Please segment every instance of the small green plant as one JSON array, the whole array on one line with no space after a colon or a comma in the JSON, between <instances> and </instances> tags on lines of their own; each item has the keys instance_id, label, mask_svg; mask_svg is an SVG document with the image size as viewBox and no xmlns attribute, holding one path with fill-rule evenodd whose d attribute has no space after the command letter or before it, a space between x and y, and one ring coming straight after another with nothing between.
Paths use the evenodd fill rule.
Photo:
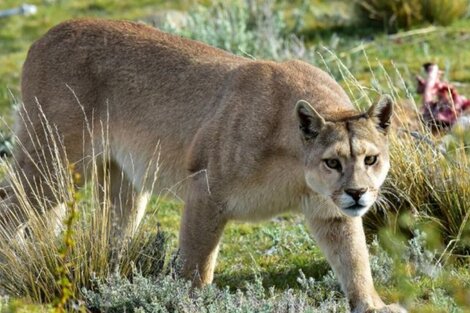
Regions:
<instances>
[{"instance_id":1,"label":"small green plant","mask_svg":"<svg viewBox=\"0 0 470 313\"><path fill-rule=\"evenodd\" d=\"M3 136L0 132L0 158L2 158L7 157L11 155L12 147L12 143L10 138Z\"/></svg>"}]
</instances>

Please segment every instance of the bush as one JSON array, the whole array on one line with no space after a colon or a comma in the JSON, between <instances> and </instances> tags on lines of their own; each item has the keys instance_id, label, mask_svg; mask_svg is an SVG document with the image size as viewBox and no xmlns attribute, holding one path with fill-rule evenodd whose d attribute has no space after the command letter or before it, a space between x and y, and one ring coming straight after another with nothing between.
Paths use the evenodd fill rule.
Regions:
<instances>
[{"instance_id":1,"label":"bush","mask_svg":"<svg viewBox=\"0 0 470 313\"><path fill-rule=\"evenodd\" d=\"M386 29L394 30L403 28L406 29L427 22L443 25L447 25L464 16L468 10L468 0L373 0L369 1L359 0L355 0L355 9L358 20L367 25L373 24L382 26Z\"/></svg>"},{"instance_id":2,"label":"bush","mask_svg":"<svg viewBox=\"0 0 470 313\"><path fill-rule=\"evenodd\" d=\"M441 25L448 25L467 14L469 9L469 0L421 0L422 4L422 13L425 20L429 22Z\"/></svg>"},{"instance_id":3,"label":"bush","mask_svg":"<svg viewBox=\"0 0 470 313\"><path fill-rule=\"evenodd\" d=\"M290 312L347 312L347 305L343 296L334 290L328 290L323 283L307 278L301 273L299 280L301 290L288 289L283 291L272 289L266 290L263 286L262 281L258 278L253 282L246 284L244 290L230 291L228 287L222 289L212 285L196 290L192 290L189 282L166 275L162 275L152 279L144 277L137 272L131 280L114 276L102 282L97 282L95 291L83 290L88 309L104 312L122 313L131 312L161 313L168 312L234 312L277 312L281 313ZM314 299L310 296L314 294Z\"/></svg>"},{"instance_id":4,"label":"bush","mask_svg":"<svg viewBox=\"0 0 470 313\"><path fill-rule=\"evenodd\" d=\"M253 58L283 59L292 58L305 58L307 51L302 40L296 37L292 31L300 24L307 6L302 6L304 11L296 13L297 21L293 28L289 28L283 12L275 9L273 0L265 1L251 1L239 0L230 2L220 1L214 1L210 7L197 6L189 10L185 27L180 29L173 27L170 22L163 26L164 30L182 35L234 53L240 55Z\"/></svg>"}]
</instances>

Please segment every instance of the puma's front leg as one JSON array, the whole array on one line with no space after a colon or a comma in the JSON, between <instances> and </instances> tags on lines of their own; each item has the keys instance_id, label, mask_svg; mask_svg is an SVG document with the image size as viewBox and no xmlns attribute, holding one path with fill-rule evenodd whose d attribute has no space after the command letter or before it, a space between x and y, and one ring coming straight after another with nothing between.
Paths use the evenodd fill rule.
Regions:
<instances>
[{"instance_id":1,"label":"puma's front leg","mask_svg":"<svg viewBox=\"0 0 470 313\"><path fill-rule=\"evenodd\" d=\"M223 208L218 205L213 199L208 189L207 184L204 179L199 179L195 178L191 185L186 201L181 224L179 241L180 253L180 259L182 263L182 275L193 282L193 286L200 287L211 283L213 279L213 275L219 246L219 243L226 221Z\"/></svg>"},{"instance_id":2,"label":"puma's front leg","mask_svg":"<svg viewBox=\"0 0 470 313\"><path fill-rule=\"evenodd\" d=\"M329 219L312 218L309 222L314 236L318 244L326 256L340 282L342 288L348 299L352 312L373 312L375 309L378 312L407 312L398 305L386 306L378 295L374 287L369 262L369 257L361 218L338 217Z\"/></svg>"}]
</instances>

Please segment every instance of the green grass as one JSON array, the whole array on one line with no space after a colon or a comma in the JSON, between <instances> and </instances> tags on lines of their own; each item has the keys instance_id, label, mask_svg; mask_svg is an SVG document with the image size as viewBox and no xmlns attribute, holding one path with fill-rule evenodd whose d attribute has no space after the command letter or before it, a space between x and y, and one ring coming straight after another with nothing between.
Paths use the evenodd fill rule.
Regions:
<instances>
[{"instance_id":1,"label":"green grass","mask_svg":"<svg viewBox=\"0 0 470 313\"><path fill-rule=\"evenodd\" d=\"M468 203L459 203L468 198L468 186L458 167L441 160L443 166L431 166L428 180L419 169L426 169L436 161L429 149L424 148L424 158L412 139L394 141L392 172L387 188L397 193L405 200L402 208L405 212L413 205L424 214L415 217L390 215L389 220L397 219L396 228L380 230L379 236L382 247L374 247L374 276L387 276L378 280L377 289L387 302L401 301L415 312L470 312L470 266L466 242L460 252L464 256L447 258L442 270L434 278L422 273L423 263L416 260L420 248L410 249L408 240L414 236L407 231L418 228L429 237L423 244L428 250L438 249L441 253L445 245L442 236L455 236L464 215L469 212ZM347 26L339 16L335 24L330 17L347 14L347 8L340 7L346 11L336 12L330 1L313 1L312 7L303 12L304 26L297 34L305 38L308 48L301 57L331 72L362 106L368 100L360 95L364 91L373 98L379 91L392 93L402 102L414 100L419 104L419 99L413 91L415 87L414 75L420 72L422 64L429 61L437 63L444 70L446 79L459 82L458 89L462 94L470 95L470 51L467 43L470 36L470 19L464 19L446 27L428 27L414 32L403 32L393 35L386 35L375 30ZM301 217L294 215L285 215L266 222L256 224L232 223L225 230L215 275L215 284L220 287L228 286L232 292L238 288L246 289L246 282L253 282L260 277L265 287L274 286L278 293L292 288L297 295L304 289L299 282L300 271L317 281L328 280L330 269L323 256L310 237ZM40 6L36 16L0 19L0 114L11 125L11 107L20 98L19 81L21 66L30 44L55 24L72 17L91 16L139 20L165 8L192 8L190 0L170 2L149 0L125 1L58 0L54 1L29 1ZM153 232L157 223L169 234L171 252L177 245L177 234L182 203L167 199L155 199L150 207L146 229ZM234 53L252 55L258 58L296 55L287 47L281 47L268 51L259 48L265 46L243 41L258 35L256 30L238 34L230 46ZM186 35L215 42L226 37L231 28L215 30L203 27L215 21L209 20L215 11L193 10L208 21L195 28L180 31ZM287 17L286 23L275 28L279 40L285 40L294 25L293 18L296 7L282 2L276 2L280 18ZM47 306L28 304L28 299L13 299L0 307L1 311L19 311L48 310ZM18 6L20 1L0 1L0 9ZM447 222L436 227L429 223L434 214ZM376 233L374 226L384 221L371 219L372 225L369 239ZM450 234L434 231L440 227L453 230ZM453 190L452 180L458 184L459 194ZM455 204L447 211L441 210L447 203ZM357 81L352 81L345 70L352 73ZM468 168L468 158L461 163ZM469 238L468 230L461 239ZM304 1L295 1L299 8ZM454 207L460 208L461 212L453 212ZM437 207L441 212L432 212ZM335 53L330 54L325 47Z\"/></svg>"}]
</instances>

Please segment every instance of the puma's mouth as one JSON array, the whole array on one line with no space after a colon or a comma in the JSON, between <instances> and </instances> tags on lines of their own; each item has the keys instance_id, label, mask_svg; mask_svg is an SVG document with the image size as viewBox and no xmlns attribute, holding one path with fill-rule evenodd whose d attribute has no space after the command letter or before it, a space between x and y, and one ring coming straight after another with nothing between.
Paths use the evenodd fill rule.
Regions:
<instances>
[{"instance_id":1,"label":"puma's mouth","mask_svg":"<svg viewBox=\"0 0 470 313\"><path fill-rule=\"evenodd\" d=\"M342 209L345 214L352 217L359 217L364 215L368 210L368 206L366 206L359 204L356 203L356 204L350 206Z\"/></svg>"}]
</instances>

